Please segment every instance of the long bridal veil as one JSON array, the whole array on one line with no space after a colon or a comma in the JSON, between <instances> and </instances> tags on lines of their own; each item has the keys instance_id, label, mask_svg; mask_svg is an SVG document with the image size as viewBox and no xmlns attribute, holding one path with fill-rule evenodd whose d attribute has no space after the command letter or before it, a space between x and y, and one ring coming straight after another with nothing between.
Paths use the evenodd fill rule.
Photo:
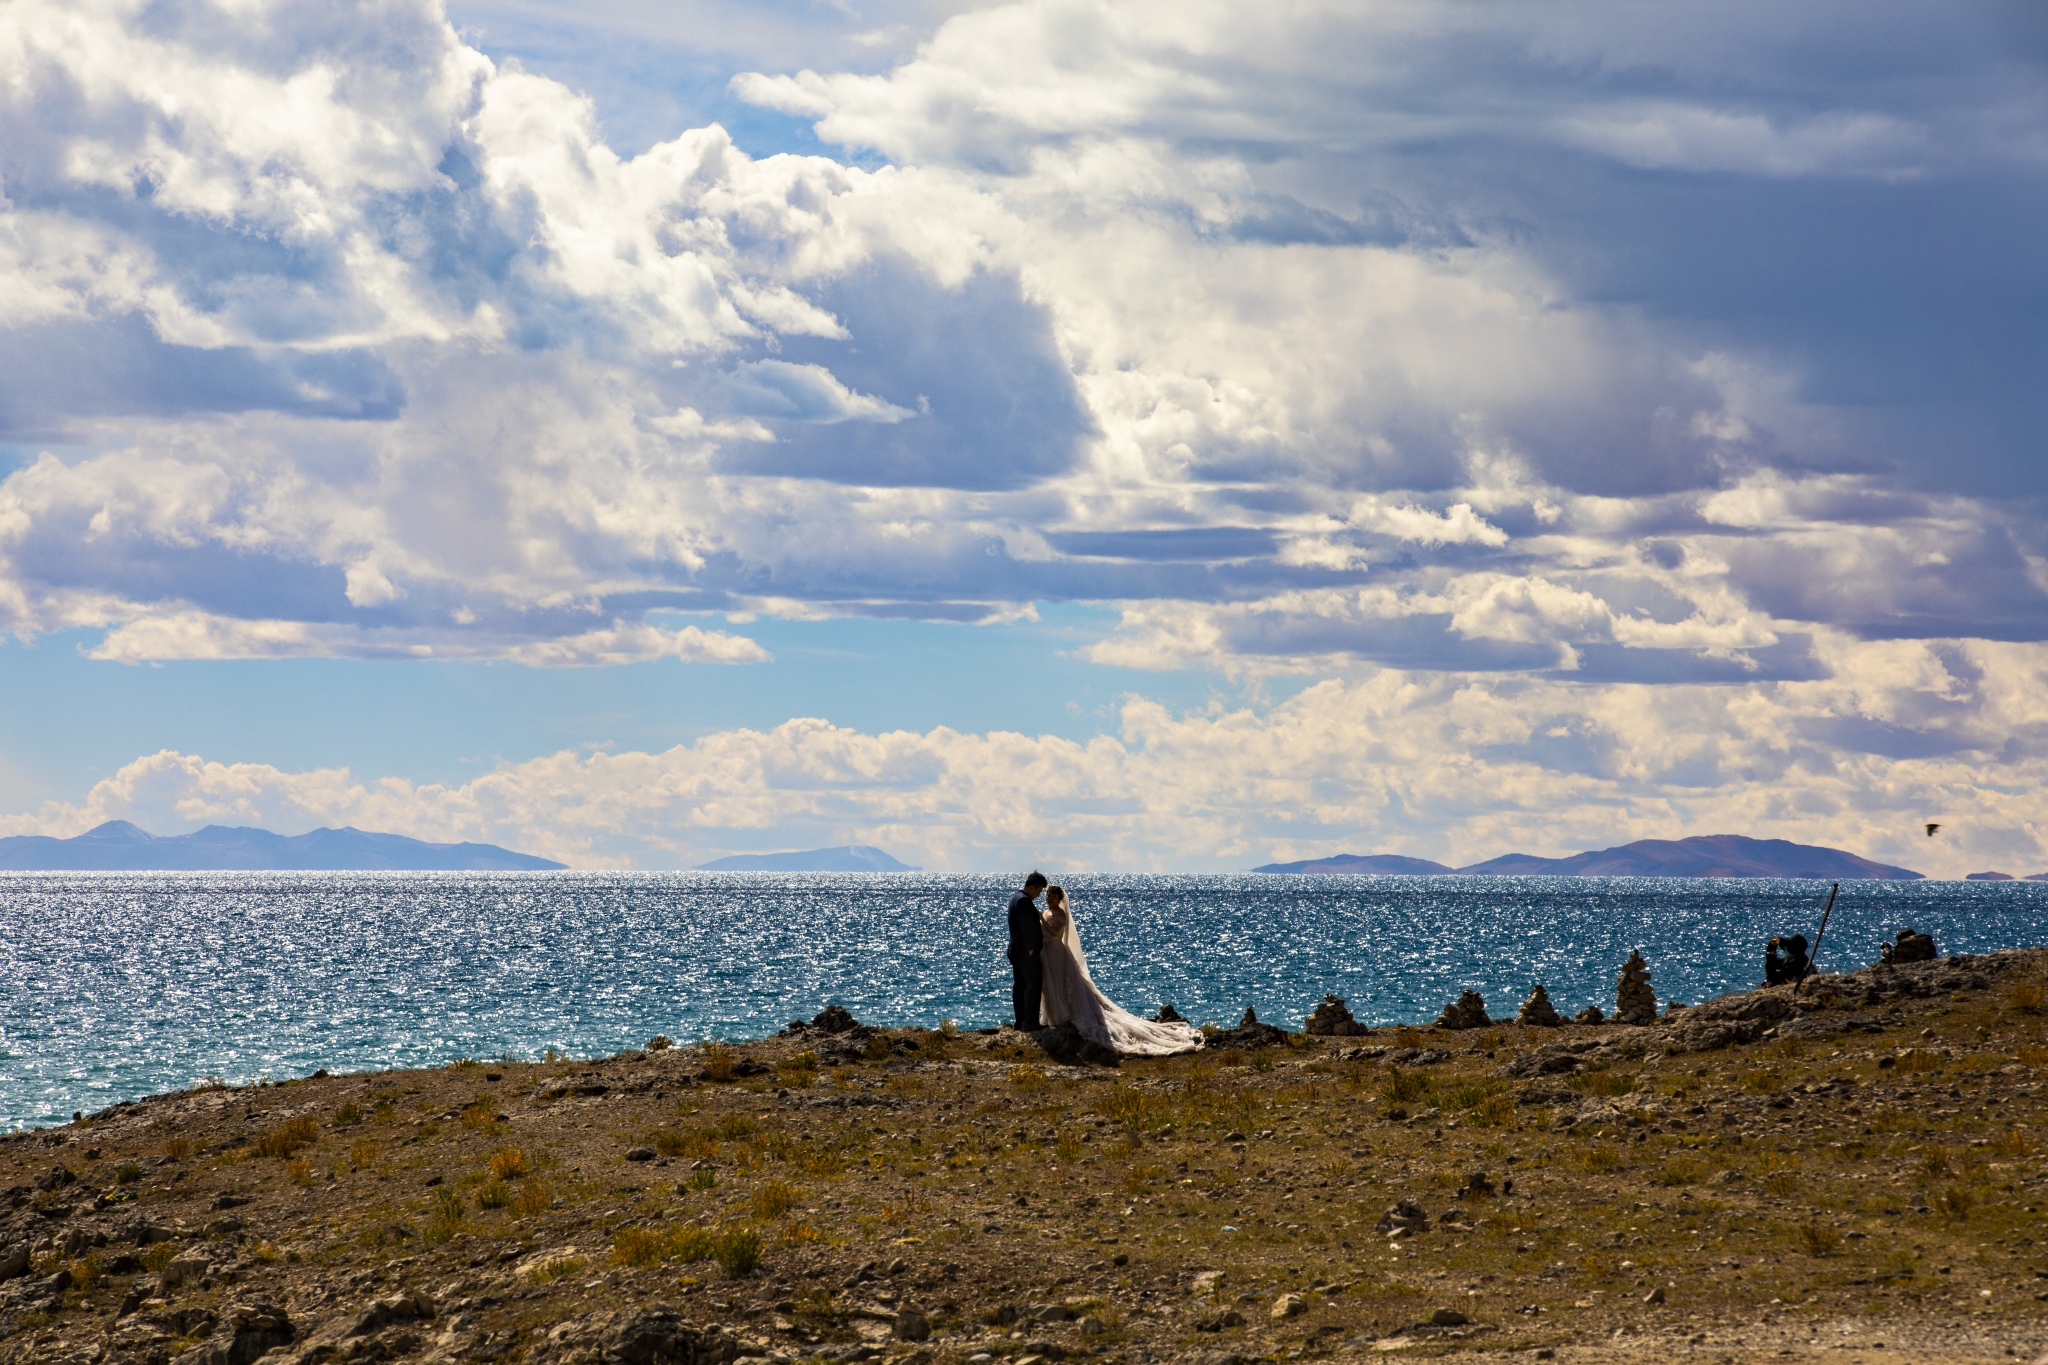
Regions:
<instances>
[{"instance_id":1,"label":"long bridal veil","mask_svg":"<svg viewBox=\"0 0 2048 1365\"><path fill-rule=\"evenodd\" d=\"M1204 1040L1200 1030L1187 1023L1156 1023L1126 1011L1111 1001L1094 985L1074 914L1073 899L1069 892L1064 900L1064 923L1048 942L1059 948L1044 955L1045 979L1044 991L1045 1017L1049 1024L1072 1022L1085 1037L1119 1052L1142 1055L1163 1055L1200 1049Z\"/></svg>"}]
</instances>

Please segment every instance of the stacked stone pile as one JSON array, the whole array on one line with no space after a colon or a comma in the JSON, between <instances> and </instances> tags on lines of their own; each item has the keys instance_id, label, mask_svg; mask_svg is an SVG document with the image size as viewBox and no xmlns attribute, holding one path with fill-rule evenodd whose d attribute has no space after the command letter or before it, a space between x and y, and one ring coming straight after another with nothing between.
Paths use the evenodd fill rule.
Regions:
<instances>
[{"instance_id":1,"label":"stacked stone pile","mask_svg":"<svg viewBox=\"0 0 2048 1365\"><path fill-rule=\"evenodd\" d=\"M1656 1021L1656 997L1650 982L1647 966L1638 949L1632 951L1628 960L1623 964L1617 982L1615 1020L1621 1024L1648 1025Z\"/></svg>"},{"instance_id":2,"label":"stacked stone pile","mask_svg":"<svg viewBox=\"0 0 2048 1365\"><path fill-rule=\"evenodd\" d=\"M1558 1027L1564 1022L1549 998L1545 986L1538 982L1518 1010L1516 1020L1517 1025L1541 1027Z\"/></svg>"},{"instance_id":3,"label":"stacked stone pile","mask_svg":"<svg viewBox=\"0 0 2048 1365\"><path fill-rule=\"evenodd\" d=\"M1305 1026L1306 1033L1313 1036L1360 1036L1371 1032L1367 1027L1358 1023L1350 1013L1344 1000L1334 994L1326 994L1309 1017Z\"/></svg>"},{"instance_id":4,"label":"stacked stone pile","mask_svg":"<svg viewBox=\"0 0 2048 1365\"><path fill-rule=\"evenodd\" d=\"M1376 1225L1376 1231L1397 1237L1410 1235L1427 1230L1429 1223L1428 1215L1413 1198L1404 1197L1393 1206L1387 1209Z\"/></svg>"},{"instance_id":5,"label":"stacked stone pile","mask_svg":"<svg viewBox=\"0 0 2048 1365\"><path fill-rule=\"evenodd\" d=\"M1597 1005L1588 1005L1576 1013L1573 1018L1573 1022L1580 1025L1599 1025L1606 1022L1605 1015Z\"/></svg>"},{"instance_id":6,"label":"stacked stone pile","mask_svg":"<svg viewBox=\"0 0 2048 1365\"><path fill-rule=\"evenodd\" d=\"M1457 1000L1448 1004L1435 1022L1437 1027L1456 1030L1489 1027L1492 1022L1486 1013L1484 999L1475 991L1467 988Z\"/></svg>"}]
</instances>

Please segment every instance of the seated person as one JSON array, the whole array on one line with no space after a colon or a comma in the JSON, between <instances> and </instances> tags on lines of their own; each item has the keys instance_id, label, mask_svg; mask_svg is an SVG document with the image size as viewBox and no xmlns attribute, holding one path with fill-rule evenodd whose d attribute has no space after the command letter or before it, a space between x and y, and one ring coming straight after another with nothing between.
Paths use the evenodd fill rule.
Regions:
<instances>
[{"instance_id":1,"label":"seated person","mask_svg":"<svg viewBox=\"0 0 2048 1365\"><path fill-rule=\"evenodd\" d=\"M1801 935L1794 935L1784 940L1785 966L1785 980L1796 983L1809 969L1808 941Z\"/></svg>"},{"instance_id":2,"label":"seated person","mask_svg":"<svg viewBox=\"0 0 2048 1365\"><path fill-rule=\"evenodd\" d=\"M1796 980L1796 970L1780 952L1789 945L1782 936L1774 936L1769 940L1765 957L1766 985L1785 984Z\"/></svg>"}]
</instances>

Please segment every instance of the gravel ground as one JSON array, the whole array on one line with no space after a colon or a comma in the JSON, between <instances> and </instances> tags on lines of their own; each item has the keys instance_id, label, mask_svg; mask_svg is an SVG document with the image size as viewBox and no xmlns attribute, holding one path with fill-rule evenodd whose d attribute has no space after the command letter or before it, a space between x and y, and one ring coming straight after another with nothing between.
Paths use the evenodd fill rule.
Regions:
<instances>
[{"instance_id":1,"label":"gravel ground","mask_svg":"<svg viewBox=\"0 0 2048 1365\"><path fill-rule=\"evenodd\" d=\"M1062 1035L868 1029L839 1014L755 1043L651 1048L599 1059L463 1061L432 1070L328 1076L159 1096L0 1141L0 1362L497 1361L782 1365L814 1359L912 1365L1027 1365L1087 1358L1126 1365L1489 1353L1563 1361L2031 1361L2048 1351L2046 950L1882 968L1709 1002L1648 1025L1371 1030L1328 1038L1234 1029L1192 1057L1089 1061Z\"/></svg>"}]
</instances>

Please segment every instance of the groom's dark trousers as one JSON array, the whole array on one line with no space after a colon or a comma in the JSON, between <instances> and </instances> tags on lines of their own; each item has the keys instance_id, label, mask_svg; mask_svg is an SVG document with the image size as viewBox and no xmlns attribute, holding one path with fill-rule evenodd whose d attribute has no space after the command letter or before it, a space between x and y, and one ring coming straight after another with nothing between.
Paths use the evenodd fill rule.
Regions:
<instances>
[{"instance_id":1,"label":"groom's dark trousers","mask_svg":"<svg viewBox=\"0 0 2048 1365\"><path fill-rule=\"evenodd\" d=\"M1040 1005L1043 985L1042 950L1042 931L1036 907L1031 897L1019 891L1010 899L1007 911L1009 939L1007 955L1013 969L1013 1004L1016 1027L1027 1030L1040 1028Z\"/></svg>"}]
</instances>

